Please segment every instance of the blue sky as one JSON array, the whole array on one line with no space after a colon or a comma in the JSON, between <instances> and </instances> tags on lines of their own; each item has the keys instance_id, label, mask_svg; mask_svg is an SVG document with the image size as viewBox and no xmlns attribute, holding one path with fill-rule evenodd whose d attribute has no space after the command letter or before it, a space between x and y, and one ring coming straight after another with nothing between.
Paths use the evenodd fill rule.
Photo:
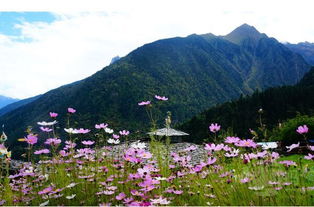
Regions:
<instances>
[{"instance_id":1,"label":"blue sky","mask_svg":"<svg viewBox=\"0 0 314 207\"><path fill-rule=\"evenodd\" d=\"M15 25L21 24L24 22L34 23L35 22L43 22L50 23L57 19L56 18L52 13L48 12L0 12L0 33L4 35L13 36L17 36L21 35L21 29L15 27Z\"/></svg>"},{"instance_id":2,"label":"blue sky","mask_svg":"<svg viewBox=\"0 0 314 207\"><path fill-rule=\"evenodd\" d=\"M0 13L0 95L16 98L25 98L37 95L60 86L88 77L109 64L112 58L116 56L124 56L133 50L145 44L161 39L179 36L184 37L194 33L198 34L211 33L218 35L225 35L244 23L252 25L258 30L280 41L294 43L307 41L314 42L314 11L314 1L308 0L197 0L93 0L86 1L80 0L29 0L25 1L17 0L5 0L1 2Z\"/></svg>"}]
</instances>

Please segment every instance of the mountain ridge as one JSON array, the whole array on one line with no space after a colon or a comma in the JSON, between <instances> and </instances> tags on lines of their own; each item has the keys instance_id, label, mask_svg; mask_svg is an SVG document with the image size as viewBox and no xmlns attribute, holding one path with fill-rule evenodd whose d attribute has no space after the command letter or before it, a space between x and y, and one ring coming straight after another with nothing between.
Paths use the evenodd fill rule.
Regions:
<instances>
[{"instance_id":1,"label":"mountain ridge","mask_svg":"<svg viewBox=\"0 0 314 207\"><path fill-rule=\"evenodd\" d=\"M13 103L17 101L19 101L19 99L17 99L1 95L0 96L0 109L8 105L9 104Z\"/></svg>"},{"instance_id":2,"label":"mountain ridge","mask_svg":"<svg viewBox=\"0 0 314 207\"><path fill-rule=\"evenodd\" d=\"M19 145L14 139L23 136L26 126L32 126L37 130L36 121L48 120L48 113L52 111L59 113L59 128L66 127L66 107L72 107L77 109L73 127L80 127L91 128L96 123L108 122L111 127L119 129L127 128L136 131L140 129L141 133L146 133L149 127L149 121L143 108L136 104L141 101L153 99L154 95L160 95L170 97L167 102L160 103L153 102L153 108L157 117L162 121L167 111L171 111L173 115L173 123L179 123L187 119L211 106L238 98L242 94L250 94L257 89L263 90L269 87L283 85L294 85L309 70L309 66L300 55L293 52L274 39L264 37L258 40L254 46L250 47L249 43L237 45L219 36L203 35L197 35L193 34L186 37L178 37L165 39L146 44L136 49L112 64L97 72L93 75L75 84L71 84L49 91L33 102L16 109L0 117L0 124L5 122L9 141L12 146Z\"/></svg>"}]
</instances>

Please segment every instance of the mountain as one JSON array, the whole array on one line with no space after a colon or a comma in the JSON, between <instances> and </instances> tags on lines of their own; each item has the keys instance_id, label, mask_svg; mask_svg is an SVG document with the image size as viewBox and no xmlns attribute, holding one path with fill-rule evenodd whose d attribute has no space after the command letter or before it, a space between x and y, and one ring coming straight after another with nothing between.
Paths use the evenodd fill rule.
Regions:
<instances>
[{"instance_id":1,"label":"mountain","mask_svg":"<svg viewBox=\"0 0 314 207\"><path fill-rule=\"evenodd\" d=\"M112 58L110 64L112 64L120 59L120 57L118 56L116 56Z\"/></svg>"},{"instance_id":2,"label":"mountain","mask_svg":"<svg viewBox=\"0 0 314 207\"><path fill-rule=\"evenodd\" d=\"M294 44L286 43L285 46L292 50L292 51L301 55L310 65L314 66L314 43L304 42L300 42L302 43Z\"/></svg>"},{"instance_id":3,"label":"mountain","mask_svg":"<svg viewBox=\"0 0 314 207\"><path fill-rule=\"evenodd\" d=\"M299 114L304 115L314 115L314 97L312 94L314 90L314 66L302 79L299 83L294 86L284 86L268 89L263 92L256 91L253 95L246 97L242 97L238 100L225 103L209 109L195 116L190 120L178 127L191 135L187 140L197 142L201 142L210 135L208 127L210 123L218 123L225 129L232 129L233 133L234 133L241 137L252 137L249 133L249 129L257 129L259 126L259 109L263 109L262 119L268 129L272 129L284 121L294 117Z\"/></svg>"},{"instance_id":4,"label":"mountain","mask_svg":"<svg viewBox=\"0 0 314 207\"><path fill-rule=\"evenodd\" d=\"M0 109L7 105L17 101L20 99L16 99L0 95Z\"/></svg>"},{"instance_id":5,"label":"mountain","mask_svg":"<svg viewBox=\"0 0 314 207\"><path fill-rule=\"evenodd\" d=\"M25 99L20 100L16 100L16 102L14 102L5 106L2 108L0 108L0 116L1 116L20 107L32 102L38 99L41 95L39 95L37 96Z\"/></svg>"},{"instance_id":6,"label":"mountain","mask_svg":"<svg viewBox=\"0 0 314 207\"><path fill-rule=\"evenodd\" d=\"M234 30L232 32L225 36L223 36L224 39L229 40L229 41L238 45L256 46L258 44L259 40L263 38L267 38L267 35L263 33L261 33L254 27L247 24L244 24Z\"/></svg>"},{"instance_id":7,"label":"mountain","mask_svg":"<svg viewBox=\"0 0 314 207\"><path fill-rule=\"evenodd\" d=\"M11 146L18 147L16 139L24 135L24 131L27 126L32 126L37 131L36 121L48 120L48 113L52 111L59 113L58 119L60 129L66 126L66 107L74 107L78 112L73 116L72 127L79 127L92 128L95 123L109 122L110 126L118 130L126 128L135 131L147 132L149 125L149 120L143 107L138 106L138 102L145 100L152 100L155 94L170 97L167 102L153 104L154 115L162 121L167 111L171 111L173 115L173 123L179 123L216 104L235 99L241 95L251 94L257 89L263 90L271 86L290 85L297 83L310 68L301 56L291 51L275 39L262 35L247 33L247 25L243 25L224 37L211 34L198 35L194 34L186 37L178 37L160 40L150 43L138 48L119 60L99 71L90 77L76 83L67 85L50 91L31 103L20 107L0 117L0 124L5 123L7 132ZM236 33L243 34L243 38L235 43L234 37ZM255 43L250 44L252 37ZM256 29L255 33L259 33Z\"/></svg>"}]
</instances>

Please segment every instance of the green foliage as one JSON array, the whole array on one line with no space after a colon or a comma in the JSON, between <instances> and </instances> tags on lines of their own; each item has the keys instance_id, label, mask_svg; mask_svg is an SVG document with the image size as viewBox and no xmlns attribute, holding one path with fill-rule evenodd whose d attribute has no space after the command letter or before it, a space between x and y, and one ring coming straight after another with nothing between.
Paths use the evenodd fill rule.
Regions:
<instances>
[{"instance_id":1,"label":"green foliage","mask_svg":"<svg viewBox=\"0 0 314 207\"><path fill-rule=\"evenodd\" d=\"M267 90L263 92L256 91L251 96L243 97L241 96L238 100L222 104L211 108L194 117L180 126L181 129L192 135L186 139L196 142L202 142L202 140L208 136L208 125L211 123L219 123L224 128L232 128L234 133L238 136L248 138L252 136L248 129L252 129L258 133L258 137L262 140L269 140L270 135L269 132L271 131L284 121L296 117L298 114L314 116L314 97L312 94L314 90L314 68L312 68L296 86L288 86L273 88ZM263 109L263 113L260 119L259 109Z\"/></svg>"},{"instance_id":2,"label":"green foliage","mask_svg":"<svg viewBox=\"0 0 314 207\"><path fill-rule=\"evenodd\" d=\"M273 130L272 139L278 141L282 141L283 145L289 145L293 143L301 142L305 142L304 136L296 132L296 129L300 126L307 125L309 129L309 133L306 134L307 140L312 138L313 140L314 134L314 116L310 117L305 115L303 116L298 116L292 119L290 119L286 121L279 127Z\"/></svg>"}]
</instances>

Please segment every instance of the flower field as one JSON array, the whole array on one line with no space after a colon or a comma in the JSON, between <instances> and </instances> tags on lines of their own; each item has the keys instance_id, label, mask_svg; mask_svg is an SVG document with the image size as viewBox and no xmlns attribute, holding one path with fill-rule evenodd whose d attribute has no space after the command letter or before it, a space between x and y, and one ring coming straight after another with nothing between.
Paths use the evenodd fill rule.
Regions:
<instances>
[{"instance_id":1,"label":"flower field","mask_svg":"<svg viewBox=\"0 0 314 207\"><path fill-rule=\"evenodd\" d=\"M224 138L223 143L207 143L202 146L191 144L184 149L176 151L171 150L169 137L162 141L152 135L149 143L137 142L128 142L129 131L123 129L117 133L105 123L97 124L93 130L99 134L99 140L90 140L92 130L68 128L64 129L68 136L63 142L55 130L58 113L50 113L51 122L38 122L41 131L47 134L46 138L40 137L31 130L25 138L19 140L27 143L27 157L28 161L21 165L19 170L14 172L10 171L10 154L5 146L5 139L0 146L0 153L2 165L0 183L0 205L31 206L60 206L64 205L79 206L114 206L118 205L129 206L174 206L243 205L248 206L281 205L314 205L314 175L313 154L286 156L281 156L276 150L276 146L261 146L251 139L242 139L230 136ZM208 128L215 136L220 129L219 124L213 124ZM295 133L306 134L309 129L305 126L300 126ZM286 152L300 147L300 142L284 148ZM202 149L203 153L197 161L191 156ZM68 108L69 116L77 111L72 108ZM307 151L314 151L314 146L307 145ZM115 148L124 141L124 148ZM42 146L37 146L40 140L44 140ZM166 97L157 97L164 100ZM142 105L151 104L146 102Z\"/></svg>"}]
</instances>

